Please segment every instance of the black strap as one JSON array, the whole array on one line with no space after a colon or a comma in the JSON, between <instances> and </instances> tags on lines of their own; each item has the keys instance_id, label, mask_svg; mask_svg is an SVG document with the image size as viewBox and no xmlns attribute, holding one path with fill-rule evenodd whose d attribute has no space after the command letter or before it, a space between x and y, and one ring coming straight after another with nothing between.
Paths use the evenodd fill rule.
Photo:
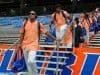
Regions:
<instances>
[{"instance_id":1,"label":"black strap","mask_svg":"<svg viewBox=\"0 0 100 75\"><path fill-rule=\"evenodd\" d=\"M23 32L25 35L25 27L27 23L28 19L29 18L25 18L25 21L23 27L24 28L24 32Z\"/></svg>"},{"instance_id":2,"label":"black strap","mask_svg":"<svg viewBox=\"0 0 100 75\"><path fill-rule=\"evenodd\" d=\"M38 22L38 35L40 41L40 22Z\"/></svg>"},{"instance_id":3,"label":"black strap","mask_svg":"<svg viewBox=\"0 0 100 75\"><path fill-rule=\"evenodd\" d=\"M64 12L65 11L61 11L62 14L66 21L66 16Z\"/></svg>"},{"instance_id":4,"label":"black strap","mask_svg":"<svg viewBox=\"0 0 100 75\"><path fill-rule=\"evenodd\" d=\"M56 11L54 14L54 19L56 22Z\"/></svg>"},{"instance_id":5,"label":"black strap","mask_svg":"<svg viewBox=\"0 0 100 75\"><path fill-rule=\"evenodd\" d=\"M62 14L66 21L66 16L63 10L61 12ZM54 19L56 22L56 11L54 14Z\"/></svg>"}]
</instances>

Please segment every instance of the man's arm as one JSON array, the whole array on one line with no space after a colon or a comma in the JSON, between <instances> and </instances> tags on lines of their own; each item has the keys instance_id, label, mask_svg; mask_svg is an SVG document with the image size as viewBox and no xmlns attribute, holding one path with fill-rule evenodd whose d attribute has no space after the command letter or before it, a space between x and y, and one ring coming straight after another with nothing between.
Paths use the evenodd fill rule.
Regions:
<instances>
[{"instance_id":1,"label":"man's arm","mask_svg":"<svg viewBox=\"0 0 100 75\"><path fill-rule=\"evenodd\" d=\"M19 45L21 46L24 38L24 33L21 33L20 36L20 41Z\"/></svg>"},{"instance_id":2,"label":"man's arm","mask_svg":"<svg viewBox=\"0 0 100 75\"><path fill-rule=\"evenodd\" d=\"M53 35L48 32L45 33L45 34L55 40L57 39L53 36Z\"/></svg>"},{"instance_id":3,"label":"man's arm","mask_svg":"<svg viewBox=\"0 0 100 75\"><path fill-rule=\"evenodd\" d=\"M56 40L56 39L53 35L49 33L47 29L46 29L44 25L40 24L40 31L41 31L48 36L55 40Z\"/></svg>"}]
</instances>

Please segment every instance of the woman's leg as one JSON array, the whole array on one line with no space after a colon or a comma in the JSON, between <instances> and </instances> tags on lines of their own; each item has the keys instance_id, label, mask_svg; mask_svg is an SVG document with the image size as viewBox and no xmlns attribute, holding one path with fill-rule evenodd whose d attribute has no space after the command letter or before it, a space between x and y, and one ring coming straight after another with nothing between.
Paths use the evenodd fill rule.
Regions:
<instances>
[{"instance_id":1,"label":"woman's leg","mask_svg":"<svg viewBox=\"0 0 100 75\"><path fill-rule=\"evenodd\" d=\"M60 39L64 40L62 39L64 38L66 31L67 33L68 28L67 24L66 24L62 26L61 25L60 32Z\"/></svg>"}]
</instances>

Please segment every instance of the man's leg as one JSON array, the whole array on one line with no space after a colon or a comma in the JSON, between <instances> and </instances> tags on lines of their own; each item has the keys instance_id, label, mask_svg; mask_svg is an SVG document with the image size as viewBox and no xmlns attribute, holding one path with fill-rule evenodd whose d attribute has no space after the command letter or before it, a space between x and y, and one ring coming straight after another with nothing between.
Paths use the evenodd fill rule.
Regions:
<instances>
[{"instance_id":1,"label":"man's leg","mask_svg":"<svg viewBox=\"0 0 100 75\"><path fill-rule=\"evenodd\" d=\"M30 75L28 74L29 70L28 61L28 54L29 52L25 49L23 49L23 52L26 64L28 72L26 72L26 74L25 73L21 73L21 75L26 75Z\"/></svg>"},{"instance_id":2,"label":"man's leg","mask_svg":"<svg viewBox=\"0 0 100 75\"><path fill-rule=\"evenodd\" d=\"M29 71L29 75L36 75L37 71L36 64L35 56L36 58L36 51L31 51L33 50L29 51L28 60Z\"/></svg>"}]
</instances>

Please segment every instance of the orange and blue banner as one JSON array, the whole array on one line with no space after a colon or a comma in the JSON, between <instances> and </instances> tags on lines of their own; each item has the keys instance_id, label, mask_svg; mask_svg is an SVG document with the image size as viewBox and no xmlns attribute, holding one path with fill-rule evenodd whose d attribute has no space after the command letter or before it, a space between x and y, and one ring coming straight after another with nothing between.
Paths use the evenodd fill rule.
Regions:
<instances>
[{"instance_id":1,"label":"orange and blue banner","mask_svg":"<svg viewBox=\"0 0 100 75\"><path fill-rule=\"evenodd\" d=\"M74 53L66 55L66 57L69 57L69 59L65 59L67 60L64 62L66 62L63 66L59 67L62 69L61 75L99 75L100 73L100 49L90 48L76 48L75 50L74 48ZM0 46L0 55L1 53L0 58L0 72L11 72L12 68L11 70L11 66L13 58L14 50L8 50L6 49L10 46ZM4 53L6 54L2 55L2 51L6 52ZM45 75L50 75L48 74L50 73L46 74L46 72L45 70Z\"/></svg>"}]
</instances>

